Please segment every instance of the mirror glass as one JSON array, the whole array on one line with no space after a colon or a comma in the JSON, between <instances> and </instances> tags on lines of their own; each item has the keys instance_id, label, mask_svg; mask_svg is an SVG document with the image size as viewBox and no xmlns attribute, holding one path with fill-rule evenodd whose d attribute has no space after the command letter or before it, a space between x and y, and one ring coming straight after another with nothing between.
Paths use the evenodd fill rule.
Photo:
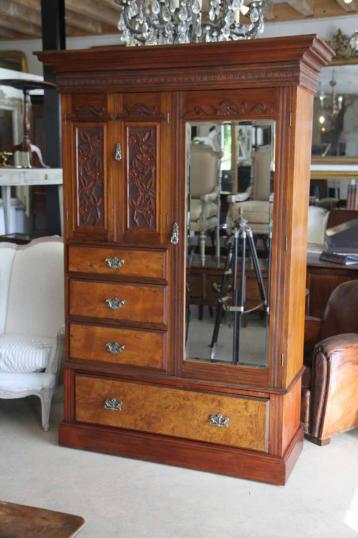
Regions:
<instances>
[{"instance_id":1,"label":"mirror glass","mask_svg":"<svg viewBox=\"0 0 358 538\"><path fill-rule=\"evenodd\" d=\"M358 64L331 66L322 69L320 76L319 89L314 100L314 113L312 157L348 157L353 158L358 157L358 88L357 84L358 72Z\"/></svg>"},{"instance_id":2,"label":"mirror glass","mask_svg":"<svg viewBox=\"0 0 358 538\"><path fill-rule=\"evenodd\" d=\"M267 366L267 343L269 316L269 290L272 231L275 142L275 123L267 121L250 121L240 122L227 121L216 123L200 122L188 123L186 127L186 174L187 196L185 340L186 359L204 361L214 364L232 364L259 367Z\"/></svg>"},{"instance_id":3,"label":"mirror glass","mask_svg":"<svg viewBox=\"0 0 358 538\"><path fill-rule=\"evenodd\" d=\"M11 110L1 109L0 107L0 151L11 150L13 143L13 114Z\"/></svg>"}]
</instances>

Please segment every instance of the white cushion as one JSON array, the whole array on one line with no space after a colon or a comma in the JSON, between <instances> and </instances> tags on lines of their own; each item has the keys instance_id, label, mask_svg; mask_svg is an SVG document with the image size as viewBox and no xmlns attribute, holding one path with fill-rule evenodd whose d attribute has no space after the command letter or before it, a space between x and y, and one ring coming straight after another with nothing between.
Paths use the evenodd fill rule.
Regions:
<instances>
[{"instance_id":1,"label":"white cushion","mask_svg":"<svg viewBox=\"0 0 358 538\"><path fill-rule=\"evenodd\" d=\"M15 334L41 335L55 337L59 329L64 323L64 278L63 241L59 238L42 238L22 247L18 247L13 262L8 298L7 319L4 333Z\"/></svg>"},{"instance_id":2,"label":"white cushion","mask_svg":"<svg viewBox=\"0 0 358 538\"><path fill-rule=\"evenodd\" d=\"M39 372L45 369L49 361L50 356L56 345L56 338L40 337L35 337L27 335L4 334L6 335L0 335L0 372L26 373Z\"/></svg>"},{"instance_id":3,"label":"white cushion","mask_svg":"<svg viewBox=\"0 0 358 538\"><path fill-rule=\"evenodd\" d=\"M7 373L0 372L0 398L11 397L16 397L16 393L19 393L27 391L37 391L48 388L53 388L55 385L56 376L52 374L40 373L25 374ZM10 394L6 394L8 390Z\"/></svg>"},{"instance_id":4,"label":"white cushion","mask_svg":"<svg viewBox=\"0 0 358 538\"><path fill-rule=\"evenodd\" d=\"M16 245L11 243L7 243L3 242L5 243L0 243L0 333L3 333L5 327L7 311L9 285L12 266L13 260L16 253Z\"/></svg>"}]
</instances>

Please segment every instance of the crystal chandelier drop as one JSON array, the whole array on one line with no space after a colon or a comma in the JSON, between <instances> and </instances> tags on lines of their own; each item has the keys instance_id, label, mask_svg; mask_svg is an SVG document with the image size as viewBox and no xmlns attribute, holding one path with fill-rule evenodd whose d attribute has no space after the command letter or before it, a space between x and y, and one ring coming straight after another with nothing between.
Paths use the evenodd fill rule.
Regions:
<instances>
[{"instance_id":1,"label":"crystal chandelier drop","mask_svg":"<svg viewBox=\"0 0 358 538\"><path fill-rule=\"evenodd\" d=\"M253 0L247 7L242 0L114 0L121 7L118 29L121 34L121 41L128 46L145 45L179 44L197 42L212 42L245 39L251 39L262 33L264 28L263 9L263 0ZM243 24L240 19L244 16L246 20Z\"/></svg>"}]
</instances>

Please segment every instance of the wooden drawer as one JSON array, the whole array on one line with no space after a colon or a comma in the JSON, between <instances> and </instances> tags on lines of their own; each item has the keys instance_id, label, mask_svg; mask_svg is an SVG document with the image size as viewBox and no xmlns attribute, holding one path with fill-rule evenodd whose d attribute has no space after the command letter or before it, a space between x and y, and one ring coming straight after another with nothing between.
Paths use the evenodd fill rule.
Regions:
<instances>
[{"instance_id":1,"label":"wooden drawer","mask_svg":"<svg viewBox=\"0 0 358 538\"><path fill-rule=\"evenodd\" d=\"M85 247L70 246L68 254L68 271L75 272L90 273L138 278L166 279L167 275L167 259L166 252L149 250L134 250L128 249Z\"/></svg>"},{"instance_id":2,"label":"wooden drawer","mask_svg":"<svg viewBox=\"0 0 358 538\"><path fill-rule=\"evenodd\" d=\"M76 421L97 424L160 434L261 451L268 451L268 418L269 400L204 393L144 384L93 378L86 376L76 376ZM217 426L212 424L218 414L229 418L227 426ZM117 406L121 409L112 410L110 406Z\"/></svg>"},{"instance_id":3,"label":"wooden drawer","mask_svg":"<svg viewBox=\"0 0 358 538\"><path fill-rule=\"evenodd\" d=\"M119 283L95 282L70 280L70 314L74 316L83 316L87 317L120 321L153 324L166 328L166 288L160 286ZM112 306L108 306L110 301Z\"/></svg>"},{"instance_id":4,"label":"wooden drawer","mask_svg":"<svg viewBox=\"0 0 358 538\"><path fill-rule=\"evenodd\" d=\"M144 331L133 329L115 328L72 323L70 326L70 357L76 359L91 361L99 361L107 363L114 363L120 365L132 365L142 367L163 368L164 348L166 336L165 334L151 331Z\"/></svg>"}]
</instances>

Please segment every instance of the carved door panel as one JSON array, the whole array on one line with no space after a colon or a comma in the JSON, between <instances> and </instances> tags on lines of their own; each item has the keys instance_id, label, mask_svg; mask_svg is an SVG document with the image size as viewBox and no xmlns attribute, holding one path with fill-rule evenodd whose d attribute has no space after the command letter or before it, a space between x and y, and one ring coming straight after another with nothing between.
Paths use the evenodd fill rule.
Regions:
<instances>
[{"instance_id":1,"label":"carved door panel","mask_svg":"<svg viewBox=\"0 0 358 538\"><path fill-rule=\"evenodd\" d=\"M121 129L122 149L122 178L119 196L122 202L119 212L118 233L120 241L128 244L160 246L168 244L172 222L172 202L170 194L172 180L171 149L171 99L169 94L150 93L146 94L125 94L121 96L121 113L117 115L123 119Z\"/></svg>"},{"instance_id":2,"label":"carved door panel","mask_svg":"<svg viewBox=\"0 0 358 538\"><path fill-rule=\"evenodd\" d=\"M68 236L84 240L111 240L113 236L111 225L109 202L111 198L111 187L108 177L109 160L107 138L109 116L107 109L107 98L106 94L94 95L76 95L72 97L71 102L65 102L64 123L64 142L69 142L67 151L71 152L70 166L65 170L66 190L68 212L66 216ZM71 181L67 180L70 174Z\"/></svg>"},{"instance_id":3,"label":"carved door panel","mask_svg":"<svg viewBox=\"0 0 358 538\"><path fill-rule=\"evenodd\" d=\"M143 296L141 285L150 286L151 290L165 298L162 306L165 323L155 327L162 335L165 346L163 368L167 373L173 373L173 272L175 252L179 249L170 242L174 218L175 196L174 189L175 183L173 149L174 145L173 138L175 120L172 116L172 95L168 93L131 93L129 94L112 94L110 103L112 119L108 136L109 145L112 149L110 175L115 193L113 198L115 227L115 240L122 249L125 265L121 275L128 271L126 278L139 293L136 299L133 292L132 301L138 301L142 310L146 303L147 312L141 321L141 328L145 324L155 323L155 312L159 305L158 298L150 299ZM153 259L160 259L160 271L153 273ZM137 256L142 267L133 268L133 256Z\"/></svg>"}]
</instances>

